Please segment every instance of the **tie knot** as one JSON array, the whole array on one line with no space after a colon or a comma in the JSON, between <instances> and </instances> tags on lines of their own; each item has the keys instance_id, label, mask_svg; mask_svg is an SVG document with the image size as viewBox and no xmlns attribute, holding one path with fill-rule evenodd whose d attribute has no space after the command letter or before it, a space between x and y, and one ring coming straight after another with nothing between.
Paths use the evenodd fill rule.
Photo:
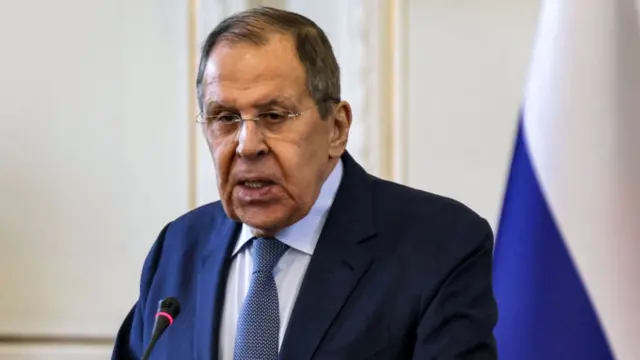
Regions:
<instances>
[{"instance_id":1,"label":"tie knot","mask_svg":"<svg viewBox=\"0 0 640 360\"><path fill-rule=\"evenodd\" d=\"M254 263L253 268L253 272L271 272L281 257L288 248L288 246L275 238L271 237L266 237L264 238L254 238L253 243L253 259Z\"/></svg>"}]
</instances>

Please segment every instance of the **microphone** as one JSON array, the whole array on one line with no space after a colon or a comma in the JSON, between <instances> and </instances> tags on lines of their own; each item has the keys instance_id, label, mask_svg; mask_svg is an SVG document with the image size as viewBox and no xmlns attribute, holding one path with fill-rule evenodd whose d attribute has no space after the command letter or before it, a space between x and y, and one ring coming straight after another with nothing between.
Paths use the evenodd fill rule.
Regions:
<instances>
[{"instance_id":1,"label":"microphone","mask_svg":"<svg viewBox=\"0 0 640 360\"><path fill-rule=\"evenodd\" d=\"M174 320L180 313L180 305L178 300L173 297L168 297L159 302L154 324L152 338L141 360L146 360L150 357L151 352L162 333L170 326L171 326Z\"/></svg>"}]
</instances>

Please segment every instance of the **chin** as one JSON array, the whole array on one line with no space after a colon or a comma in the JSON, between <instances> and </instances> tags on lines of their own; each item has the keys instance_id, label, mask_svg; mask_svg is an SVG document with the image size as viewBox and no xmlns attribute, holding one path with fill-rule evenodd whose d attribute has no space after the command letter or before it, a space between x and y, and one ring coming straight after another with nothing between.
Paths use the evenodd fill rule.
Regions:
<instances>
[{"instance_id":1,"label":"chin","mask_svg":"<svg viewBox=\"0 0 640 360\"><path fill-rule=\"evenodd\" d=\"M277 214L270 214L261 210L259 214L254 211L250 211L245 214L239 215L239 217L244 224L246 224L255 229L264 231L272 234L290 225L283 216L273 216Z\"/></svg>"},{"instance_id":2,"label":"chin","mask_svg":"<svg viewBox=\"0 0 640 360\"><path fill-rule=\"evenodd\" d=\"M259 230L272 235L284 228L292 224L292 212L280 207L276 208L272 206L262 207L264 206L244 206L241 208L236 208L235 213L238 219L243 223L248 225L254 229Z\"/></svg>"},{"instance_id":3,"label":"chin","mask_svg":"<svg viewBox=\"0 0 640 360\"><path fill-rule=\"evenodd\" d=\"M228 216L235 221L240 222L249 226L255 230L259 230L267 234L273 234L295 223L301 216L299 207L296 202L291 199L284 196L267 202L247 202L235 197L233 191L229 191L228 197L224 197L223 206Z\"/></svg>"}]
</instances>

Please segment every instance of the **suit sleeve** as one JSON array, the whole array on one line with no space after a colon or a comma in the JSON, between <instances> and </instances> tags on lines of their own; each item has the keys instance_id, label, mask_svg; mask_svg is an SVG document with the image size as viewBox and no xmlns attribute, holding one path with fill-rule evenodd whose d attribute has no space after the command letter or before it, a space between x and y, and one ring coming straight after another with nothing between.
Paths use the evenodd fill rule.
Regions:
<instances>
[{"instance_id":1,"label":"suit sleeve","mask_svg":"<svg viewBox=\"0 0 640 360\"><path fill-rule=\"evenodd\" d=\"M497 320L497 308L493 292L492 277L493 235L490 227L485 220L460 225L454 235L445 245L441 257L454 260L445 264L445 277L435 296L423 300L423 310L417 332L417 339L414 351L414 359L448 359L493 360L498 358L493 330Z\"/></svg>"},{"instance_id":2,"label":"suit sleeve","mask_svg":"<svg viewBox=\"0 0 640 360\"><path fill-rule=\"evenodd\" d=\"M117 334L111 358L111 360L139 360L142 356L144 350L145 338L144 333L145 329L144 316L146 309L147 297L159 262L166 233L169 226L168 224L163 229L151 248L145 260L141 276L139 297L129 312L124 319Z\"/></svg>"}]
</instances>

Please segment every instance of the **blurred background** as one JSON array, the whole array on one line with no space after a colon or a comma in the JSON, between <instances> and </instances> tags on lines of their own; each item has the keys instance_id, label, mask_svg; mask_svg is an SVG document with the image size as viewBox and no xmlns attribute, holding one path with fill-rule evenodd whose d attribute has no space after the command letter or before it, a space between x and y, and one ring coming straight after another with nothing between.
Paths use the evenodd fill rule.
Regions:
<instances>
[{"instance_id":1,"label":"blurred background","mask_svg":"<svg viewBox=\"0 0 640 360\"><path fill-rule=\"evenodd\" d=\"M497 227L540 4L538 0L61 0L7 1L0 1L0 307L0 360L52 359L87 360L108 358L117 328L137 297L140 272L145 255L163 226L188 210L217 199L214 170L195 121L196 107L194 82L200 44L217 23L227 15L253 6L268 5L297 11L313 19L329 34L342 69L343 97L352 103L355 116L348 149L369 171L381 177L461 200Z\"/></svg>"}]
</instances>

